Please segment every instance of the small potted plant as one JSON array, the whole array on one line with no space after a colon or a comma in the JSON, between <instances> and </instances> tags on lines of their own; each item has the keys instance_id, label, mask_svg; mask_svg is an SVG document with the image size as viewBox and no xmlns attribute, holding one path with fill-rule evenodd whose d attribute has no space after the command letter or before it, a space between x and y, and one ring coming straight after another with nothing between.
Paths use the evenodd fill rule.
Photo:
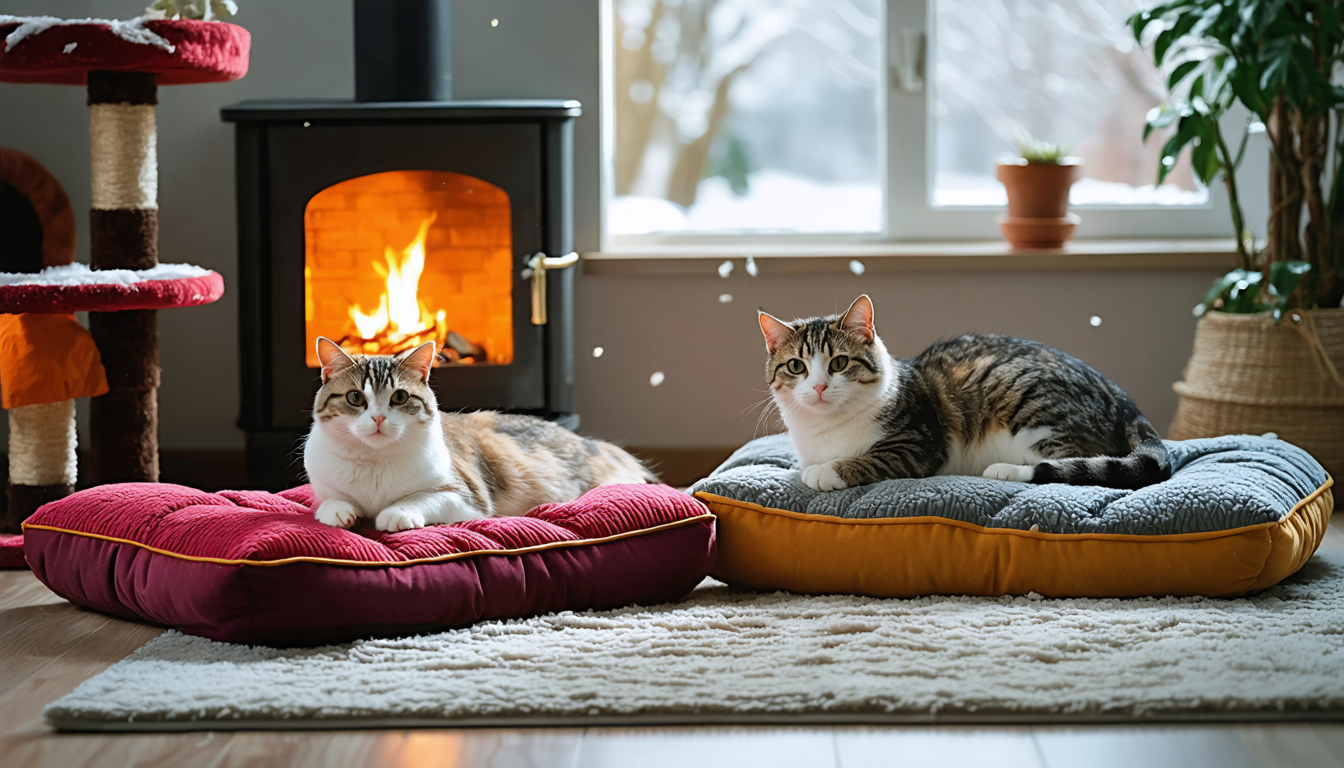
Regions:
<instances>
[{"instance_id":1,"label":"small potted plant","mask_svg":"<svg viewBox=\"0 0 1344 768\"><path fill-rule=\"evenodd\" d=\"M1019 157L1002 159L997 165L997 177L1006 187L1008 198L1008 214L997 219L1000 229L1014 249L1058 249L1071 238L1079 222L1079 216L1068 213L1068 199L1071 186L1078 178L1082 160L1068 156L1069 146L1024 137L1018 143Z\"/></svg>"},{"instance_id":2,"label":"small potted plant","mask_svg":"<svg viewBox=\"0 0 1344 768\"><path fill-rule=\"evenodd\" d=\"M1228 190L1237 269L1217 280L1194 313L1199 317L1192 356L1175 388L1181 399L1169 436L1173 439L1270 432L1311 452L1336 478L1344 473L1344 238L1344 93L1333 80L1335 66L1344 56L1344 32L1338 0L1303 0L1285 3L1272 0L1168 0L1129 18L1132 35L1143 44L1151 42L1155 62L1168 80L1169 100L1148 114L1144 138L1154 129L1175 129L1162 148L1158 174L1159 184L1188 147L1195 175L1207 186L1220 176ZM1245 154L1249 134L1265 132L1271 152L1269 214L1263 241L1255 237L1241 207L1235 174ZM1239 101L1252 115L1235 146L1225 138L1222 117Z\"/></svg>"}]
</instances>

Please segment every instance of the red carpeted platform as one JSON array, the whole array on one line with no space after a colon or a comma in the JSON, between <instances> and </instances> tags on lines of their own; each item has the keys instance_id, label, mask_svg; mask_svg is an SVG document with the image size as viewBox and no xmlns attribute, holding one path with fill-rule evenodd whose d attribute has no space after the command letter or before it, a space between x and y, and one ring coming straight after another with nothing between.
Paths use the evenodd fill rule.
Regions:
<instances>
[{"instance_id":1,"label":"red carpeted platform","mask_svg":"<svg viewBox=\"0 0 1344 768\"><path fill-rule=\"evenodd\" d=\"M0 314L39 313L70 313L84 311L108 312L130 310L154 310L208 304L218 300L224 292L223 278L217 273L211 271L202 276L167 279L148 279L127 283L43 284L0 285Z\"/></svg>"},{"instance_id":2,"label":"red carpeted platform","mask_svg":"<svg viewBox=\"0 0 1344 768\"><path fill-rule=\"evenodd\" d=\"M84 85L89 70L152 73L158 86L231 81L243 77L248 70L250 34L235 24L211 21L161 19L141 22L83 23L76 21L36 29L8 47L0 44L0 82ZM0 42L21 29L21 22L0 23Z\"/></svg>"}]
</instances>

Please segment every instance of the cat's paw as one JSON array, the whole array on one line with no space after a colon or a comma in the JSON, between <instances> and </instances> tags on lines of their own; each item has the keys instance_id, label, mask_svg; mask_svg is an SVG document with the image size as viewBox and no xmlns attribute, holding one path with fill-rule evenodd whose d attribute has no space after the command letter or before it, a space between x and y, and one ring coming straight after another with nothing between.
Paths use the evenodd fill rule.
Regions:
<instances>
[{"instance_id":1,"label":"cat's paw","mask_svg":"<svg viewBox=\"0 0 1344 768\"><path fill-rule=\"evenodd\" d=\"M985 469L981 476L987 478L1008 481L1029 482L1033 479L1035 471L1034 466L1003 463L995 463Z\"/></svg>"},{"instance_id":2,"label":"cat's paw","mask_svg":"<svg viewBox=\"0 0 1344 768\"><path fill-rule=\"evenodd\" d=\"M383 510L377 517L375 521L375 526L378 530L392 532L424 527L426 523L425 515L420 511L408 505L395 504Z\"/></svg>"},{"instance_id":3,"label":"cat's paw","mask_svg":"<svg viewBox=\"0 0 1344 768\"><path fill-rule=\"evenodd\" d=\"M815 490L823 491L842 490L849 486L841 479L835 467L835 461L827 463L808 466L802 472L802 479L805 485Z\"/></svg>"},{"instance_id":4,"label":"cat's paw","mask_svg":"<svg viewBox=\"0 0 1344 768\"><path fill-rule=\"evenodd\" d=\"M346 501L334 499L328 499L321 504L315 514L316 519L323 524L334 527L347 529L353 526L359 517L359 510L352 504Z\"/></svg>"}]
</instances>

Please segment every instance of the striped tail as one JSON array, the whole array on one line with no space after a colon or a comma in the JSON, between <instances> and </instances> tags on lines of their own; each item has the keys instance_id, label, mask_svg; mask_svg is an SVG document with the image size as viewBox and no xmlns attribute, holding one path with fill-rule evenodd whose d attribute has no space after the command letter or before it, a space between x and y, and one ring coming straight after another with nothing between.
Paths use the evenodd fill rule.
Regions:
<instances>
[{"instance_id":1,"label":"striped tail","mask_svg":"<svg viewBox=\"0 0 1344 768\"><path fill-rule=\"evenodd\" d=\"M1129 424L1127 434L1131 452L1124 457L1105 456L1048 460L1036 464L1029 482L1036 484L1061 483L1073 485L1090 485L1133 490L1164 481L1171 477L1171 462L1167 449L1147 418L1140 416Z\"/></svg>"}]
</instances>

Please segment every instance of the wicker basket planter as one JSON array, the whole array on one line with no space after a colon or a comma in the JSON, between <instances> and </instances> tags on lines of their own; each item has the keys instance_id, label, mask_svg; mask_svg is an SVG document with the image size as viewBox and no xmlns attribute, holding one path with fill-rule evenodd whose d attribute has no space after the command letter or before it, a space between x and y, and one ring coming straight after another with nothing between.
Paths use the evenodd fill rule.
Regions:
<instances>
[{"instance_id":1,"label":"wicker basket planter","mask_svg":"<svg viewBox=\"0 0 1344 768\"><path fill-rule=\"evenodd\" d=\"M1278 326L1266 315L1240 315L1209 311L1198 323L1192 355L1181 380L1172 386L1181 398L1170 433L1171 439L1186 439L1231 434L1261 434L1269 431L1309 452L1336 478L1344 475L1344 368L1344 308L1287 312Z\"/></svg>"}]
</instances>

